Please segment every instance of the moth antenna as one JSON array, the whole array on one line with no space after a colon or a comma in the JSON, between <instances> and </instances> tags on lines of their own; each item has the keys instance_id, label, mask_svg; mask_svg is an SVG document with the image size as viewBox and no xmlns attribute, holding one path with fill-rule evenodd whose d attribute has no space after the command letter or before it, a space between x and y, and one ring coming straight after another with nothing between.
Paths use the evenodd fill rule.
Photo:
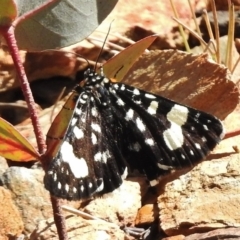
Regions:
<instances>
[{"instance_id":1,"label":"moth antenna","mask_svg":"<svg viewBox=\"0 0 240 240\"><path fill-rule=\"evenodd\" d=\"M104 46L106 42L110 32L112 23L113 21L109 24L111 25L109 26L107 34L104 40L103 45L100 51L96 60L96 64L95 65L94 70L96 73L97 64L102 53L104 48Z\"/></svg>"}]
</instances>

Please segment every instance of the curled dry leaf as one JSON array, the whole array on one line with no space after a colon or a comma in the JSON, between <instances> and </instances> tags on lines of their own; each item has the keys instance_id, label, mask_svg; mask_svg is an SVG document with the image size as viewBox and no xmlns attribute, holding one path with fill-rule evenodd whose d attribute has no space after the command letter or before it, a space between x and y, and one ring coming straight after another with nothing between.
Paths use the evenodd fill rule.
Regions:
<instances>
[{"instance_id":1,"label":"curled dry leaf","mask_svg":"<svg viewBox=\"0 0 240 240\"><path fill-rule=\"evenodd\" d=\"M220 65L210 60L207 54L195 55L175 50L166 50L160 51L156 50L142 55L121 81L125 83L168 98L180 103L211 113L221 119L223 119L234 110L238 102L239 95L237 87L231 80L231 76L229 70L224 65Z\"/></svg>"}]
</instances>

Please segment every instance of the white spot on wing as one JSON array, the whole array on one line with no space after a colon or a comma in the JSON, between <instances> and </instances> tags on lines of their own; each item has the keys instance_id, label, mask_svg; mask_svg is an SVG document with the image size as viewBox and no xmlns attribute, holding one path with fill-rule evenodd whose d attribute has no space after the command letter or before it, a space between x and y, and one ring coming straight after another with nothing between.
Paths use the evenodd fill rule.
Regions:
<instances>
[{"instance_id":1,"label":"white spot on wing","mask_svg":"<svg viewBox=\"0 0 240 240\"><path fill-rule=\"evenodd\" d=\"M74 126L76 123L78 119L76 118L72 118L71 122L71 126Z\"/></svg>"},{"instance_id":2,"label":"white spot on wing","mask_svg":"<svg viewBox=\"0 0 240 240\"><path fill-rule=\"evenodd\" d=\"M79 158L75 156L72 145L66 141L64 141L61 147L60 151L62 156L62 160L67 163L68 163L71 170L75 178L82 178L88 176L89 173L88 168L86 161L82 158Z\"/></svg>"},{"instance_id":3,"label":"white spot on wing","mask_svg":"<svg viewBox=\"0 0 240 240\"><path fill-rule=\"evenodd\" d=\"M145 143L151 146L155 145L154 144L154 143L153 139L149 138L145 140Z\"/></svg>"},{"instance_id":4,"label":"white spot on wing","mask_svg":"<svg viewBox=\"0 0 240 240\"><path fill-rule=\"evenodd\" d=\"M196 143L195 144L196 148L201 149L201 148L200 144Z\"/></svg>"},{"instance_id":5,"label":"white spot on wing","mask_svg":"<svg viewBox=\"0 0 240 240\"><path fill-rule=\"evenodd\" d=\"M119 85L118 84L114 84L113 86L117 91L119 89Z\"/></svg>"},{"instance_id":6,"label":"white spot on wing","mask_svg":"<svg viewBox=\"0 0 240 240\"><path fill-rule=\"evenodd\" d=\"M151 99L155 99L157 97L151 94L147 93L146 92L145 97Z\"/></svg>"},{"instance_id":7,"label":"white spot on wing","mask_svg":"<svg viewBox=\"0 0 240 240\"><path fill-rule=\"evenodd\" d=\"M140 105L142 103L140 99L133 99L133 100L135 103Z\"/></svg>"},{"instance_id":8,"label":"white spot on wing","mask_svg":"<svg viewBox=\"0 0 240 240\"><path fill-rule=\"evenodd\" d=\"M107 159L111 157L111 156L108 150L104 152L103 153L99 152L94 155L94 160L97 161L104 161L102 162L107 163Z\"/></svg>"},{"instance_id":9,"label":"white spot on wing","mask_svg":"<svg viewBox=\"0 0 240 240\"><path fill-rule=\"evenodd\" d=\"M86 103L87 95L86 94L82 94L84 95L80 96L80 103L85 104Z\"/></svg>"},{"instance_id":10,"label":"white spot on wing","mask_svg":"<svg viewBox=\"0 0 240 240\"><path fill-rule=\"evenodd\" d=\"M104 183L102 179L101 178L102 181L98 188L97 187L96 192L101 192L102 191L104 187Z\"/></svg>"},{"instance_id":11,"label":"white spot on wing","mask_svg":"<svg viewBox=\"0 0 240 240\"><path fill-rule=\"evenodd\" d=\"M207 126L208 125L203 125L204 129L208 131L209 130Z\"/></svg>"},{"instance_id":12,"label":"white spot on wing","mask_svg":"<svg viewBox=\"0 0 240 240\"><path fill-rule=\"evenodd\" d=\"M139 130L143 132L144 130L145 132L146 128L141 119L139 118L137 118L136 121L137 126Z\"/></svg>"},{"instance_id":13,"label":"white spot on wing","mask_svg":"<svg viewBox=\"0 0 240 240\"><path fill-rule=\"evenodd\" d=\"M125 119L128 121L133 119L134 112L133 109L129 109L127 113L126 114Z\"/></svg>"},{"instance_id":14,"label":"white spot on wing","mask_svg":"<svg viewBox=\"0 0 240 240\"><path fill-rule=\"evenodd\" d=\"M156 101L152 101L150 104L150 105L147 110L149 113L153 115L154 113L155 115L158 108L158 102Z\"/></svg>"},{"instance_id":15,"label":"white spot on wing","mask_svg":"<svg viewBox=\"0 0 240 240\"><path fill-rule=\"evenodd\" d=\"M120 90L124 91L125 90L125 86L123 85L122 84Z\"/></svg>"},{"instance_id":16,"label":"white spot on wing","mask_svg":"<svg viewBox=\"0 0 240 240\"><path fill-rule=\"evenodd\" d=\"M57 179L57 174L55 172L53 175L53 180L56 181ZM48 173L49 173L49 172L48 171Z\"/></svg>"},{"instance_id":17,"label":"white spot on wing","mask_svg":"<svg viewBox=\"0 0 240 240\"><path fill-rule=\"evenodd\" d=\"M157 164L159 168L164 170L168 170L173 169L171 168L173 167L169 166L163 164L157 163Z\"/></svg>"},{"instance_id":18,"label":"white spot on wing","mask_svg":"<svg viewBox=\"0 0 240 240\"><path fill-rule=\"evenodd\" d=\"M181 126L186 123L188 115L188 110L186 107L175 104L172 108L167 115L167 119L171 122L171 127L163 132L163 136L166 144L170 150L174 150L182 147L184 140L183 132L182 131Z\"/></svg>"},{"instance_id":19,"label":"white spot on wing","mask_svg":"<svg viewBox=\"0 0 240 240\"><path fill-rule=\"evenodd\" d=\"M97 161L101 161L102 157L102 156L101 152L99 152L94 155L94 160Z\"/></svg>"},{"instance_id":20,"label":"white spot on wing","mask_svg":"<svg viewBox=\"0 0 240 240\"><path fill-rule=\"evenodd\" d=\"M135 88L133 91L133 94L136 95L140 95L140 91L139 90Z\"/></svg>"},{"instance_id":21,"label":"white spot on wing","mask_svg":"<svg viewBox=\"0 0 240 240\"><path fill-rule=\"evenodd\" d=\"M69 192L69 185L67 184L65 184L65 188L66 192Z\"/></svg>"},{"instance_id":22,"label":"white spot on wing","mask_svg":"<svg viewBox=\"0 0 240 240\"><path fill-rule=\"evenodd\" d=\"M94 106L91 110L91 112L92 116L96 117L97 115L97 110Z\"/></svg>"},{"instance_id":23,"label":"white spot on wing","mask_svg":"<svg viewBox=\"0 0 240 240\"><path fill-rule=\"evenodd\" d=\"M116 94L115 88L114 90L112 87L109 87L109 91L114 94Z\"/></svg>"},{"instance_id":24,"label":"white spot on wing","mask_svg":"<svg viewBox=\"0 0 240 240\"><path fill-rule=\"evenodd\" d=\"M107 78L105 78L103 79L104 83L109 83L109 79Z\"/></svg>"},{"instance_id":25,"label":"white spot on wing","mask_svg":"<svg viewBox=\"0 0 240 240\"><path fill-rule=\"evenodd\" d=\"M99 133L101 133L101 129L99 124L92 123L91 126L93 130Z\"/></svg>"},{"instance_id":26,"label":"white spot on wing","mask_svg":"<svg viewBox=\"0 0 240 240\"><path fill-rule=\"evenodd\" d=\"M158 180L152 180L150 181L149 182L151 187L152 185L152 187L157 185L159 182Z\"/></svg>"},{"instance_id":27,"label":"white spot on wing","mask_svg":"<svg viewBox=\"0 0 240 240\"><path fill-rule=\"evenodd\" d=\"M73 132L76 138L79 139L83 138L84 137L84 133L83 133L82 129L81 129L76 126L73 128Z\"/></svg>"},{"instance_id":28,"label":"white spot on wing","mask_svg":"<svg viewBox=\"0 0 240 240\"><path fill-rule=\"evenodd\" d=\"M102 153L102 161L105 163L107 163L107 159L111 157L111 156L108 150Z\"/></svg>"},{"instance_id":29,"label":"white spot on wing","mask_svg":"<svg viewBox=\"0 0 240 240\"><path fill-rule=\"evenodd\" d=\"M93 132L91 135L92 144L93 142L94 146L97 142L97 138L95 134Z\"/></svg>"},{"instance_id":30,"label":"white spot on wing","mask_svg":"<svg viewBox=\"0 0 240 240\"><path fill-rule=\"evenodd\" d=\"M185 124L187 120L188 114L189 111L188 111L187 107L181 106L177 104L175 104L167 115L167 119L172 122L176 123L177 125L181 126Z\"/></svg>"},{"instance_id":31,"label":"white spot on wing","mask_svg":"<svg viewBox=\"0 0 240 240\"><path fill-rule=\"evenodd\" d=\"M81 109L80 108L76 108L74 113L77 115L80 115L81 113Z\"/></svg>"},{"instance_id":32,"label":"white spot on wing","mask_svg":"<svg viewBox=\"0 0 240 240\"><path fill-rule=\"evenodd\" d=\"M184 138L181 127L173 122L171 122L171 127L163 132L163 136L165 143L170 150L174 150L178 148L181 148L183 144L184 140Z\"/></svg>"},{"instance_id":33,"label":"white spot on wing","mask_svg":"<svg viewBox=\"0 0 240 240\"><path fill-rule=\"evenodd\" d=\"M120 106L124 106L126 104L121 100L123 99L118 98L116 103Z\"/></svg>"},{"instance_id":34,"label":"white spot on wing","mask_svg":"<svg viewBox=\"0 0 240 240\"><path fill-rule=\"evenodd\" d=\"M128 173L128 168L126 167L121 177L123 180L127 177Z\"/></svg>"},{"instance_id":35,"label":"white spot on wing","mask_svg":"<svg viewBox=\"0 0 240 240\"><path fill-rule=\"evenodd\" d=\"M60 188L61 190L62 185L59 181L57 186L59 190Z\"/></svg>"}]
</instances>

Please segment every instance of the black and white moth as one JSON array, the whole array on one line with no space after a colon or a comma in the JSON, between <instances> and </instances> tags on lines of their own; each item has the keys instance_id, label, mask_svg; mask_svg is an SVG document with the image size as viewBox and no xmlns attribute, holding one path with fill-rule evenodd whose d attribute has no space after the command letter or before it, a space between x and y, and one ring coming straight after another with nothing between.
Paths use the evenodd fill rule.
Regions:
<instances>
[{"instance_id":1,"label":"black and white moth","mask_svg":"<svg viewBox=\"0 0 240 240\"><path fill-rule=\"evenodd\" d=\"M128 169L136 169L147 177L151 186L156 185L160 176L168 173L172 170L194 165L203 159L225 135L221 121L209 114L177 103L170 100L121 83L114 83L109 79L89 69L85 72L85 80L75 88L74 92L76 96L73 100L74 109L70 109L72 115L63 138L57 141L61 141L55 154L48 167L44 180L45 187L55 197L71 200L85 199L111 192L120 186L127 173Z\"/></svg>"}]
</instances>

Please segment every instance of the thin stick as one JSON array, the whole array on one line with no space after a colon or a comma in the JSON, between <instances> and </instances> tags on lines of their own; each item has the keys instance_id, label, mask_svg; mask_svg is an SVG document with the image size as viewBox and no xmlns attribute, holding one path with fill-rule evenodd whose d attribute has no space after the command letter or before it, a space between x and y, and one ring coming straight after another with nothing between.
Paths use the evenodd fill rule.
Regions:
<instances>
[{"instance_id":1,"label":"thin stick","mask_svg":"<svg viewBox=\"0 0 240 240\"><path fill-rule=\"evenodd\" d=\"M232 53L234 37L235 24L234 9L234 5L230 3L229 8L229 20L228 33L228 37L227 48L226 55L225 64L230 70L232 73L232 58L233 60Z\"/></svg>"},{"instance_id":2,"label":"thin stick","mask_svg":"<svg viewBox=\"0 0 240 240\"><path fill-rule=\"evenodd\" d=\"M202 42L205 47L207 48L208 46L208 44L203 40L201 36L200 36L195 32L183 23L178 19L177 19L174 17L172 17L172 19L180 24L185 28L195 37L201 42ZM214 54L209 47L209 50L212 55Z\"/></svg>"},{"instance_id":3,"label":"thin stick","mask_svg":"<svg viewBox=\"0 0 240 240\"><path fill-rule=\"evenodd\" d=\"M230 131L226 133L223 139L223 140L237 136L239 136L240 134L240 129L237 130L231 131Z\"/></svg>"},{"instance_id":4,"label":"thin stick","mask_svg":"<svg viewBox=\"0 0 240 240\"><path fill-rule=\"evenodd\" d=\"M188 43L186 39L185 33L183 29L182 25L178 24L179 30L183 39L184 44L187 52L190 52L190 48ZM175 18L178 19L179 17L178 18L178 14L177 12L174 4L172 0L170 0L171 6L174 13Z\"/></svg>"},{"instance_id":5,"label":"thin stick","mask_svg":"<svg viewBox=\"0 0 240 240\"><path fill-rule=\"evenodd\" d=\"M240 54L232 69L232 74L233 74L236 68L240 61Z\"/></svg>"},{"instance_id":6,"label":"thin stick","mask_svg":"<svg viewBox=\"0 0 240 240\"><path fill-rule=\"evenodd\" d=\"M197 32L197 33L201 38L201 32L198 24L197 21L193 8L191 3L190 0L188 0L188 3L191 11L192 17L194 21ZM205 48L205 47L202 41L200 41L200 43L203 49Z\"/></svg>"},{"instance_id":7,"label":"thin stick","mask_svg":"<svg viewBox=\"0 0 240 240\"><path fill-rule=\"evenodd\" d=\"M103 48L107 40L108 36L110 32L111 26L112 23L111 23L108 30L107 34L104 40L103 45L96 60L96 63L98 63L100 57L103 51ZM95 72L96 70L96 65L94 70Z\"/></svg>"},{"instance_id":8,"label":"thin stick","mask_svg":"<svg viewBox=\"0 0 240 240\"><path fill-rule=\"evenodd\" d=\"M203 52L207 52L209 50L211 53L210 49L211 50L210 48L211 44L214 50L215 53L216 51L216 46L214 40L210 39L207 46L204 50Z\"/></svg>"},{"instance_id":9,"label":"thin stick","mask_svg":"<svg viewBox=\"0 0 240 240\"><path fill-rule=\"evenodd\" d=\"M203 11L203 15L207 28L210 39L214 39L213 33L212 30L210 23L210 22L207 11L204 9Z\"/></svg>"},{"instance_id":10,"label":"thin stick","mask_svg":"<svg viewBox=\"0 0 240 240\"><path fill-rule=\"evenodd\" d=\"M216 46L216 55L217 63L221 64L220 48L220 40L219 29L217 15L216 7L215 2L214 0L209 1L211 2L212 14L213 12L214 25Z\"/></svg>"},{"instance_id":11,"label":"thin stick","mask_svg":"<svg viewBox=\"0 0 240 240\"><path fill-rule=\"evenodd\" d=\"M113 47L117 50L119 51L123 51L125 48L116 44L112 43L108 41L107 41L104 43L108 46ZM90 42L94 43L92 42L97 41L102 43L105 42L101 39L95 38L90 36L87 38ZM102 45L101 46L102 48Z\"/></svg>"}]
</instances>

